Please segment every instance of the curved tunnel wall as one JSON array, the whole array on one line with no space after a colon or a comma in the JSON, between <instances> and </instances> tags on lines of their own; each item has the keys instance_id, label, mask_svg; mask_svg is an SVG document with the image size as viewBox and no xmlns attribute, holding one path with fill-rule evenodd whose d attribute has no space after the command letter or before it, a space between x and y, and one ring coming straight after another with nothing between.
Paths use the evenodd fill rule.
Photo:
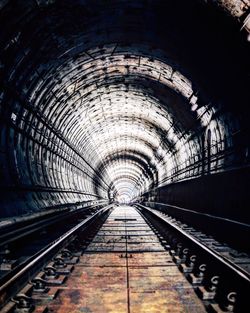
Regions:
<instances>
[{"instance_id":1,"label":"curved tunnel wall","mask_svg":"<svg viewBox=\"0 0 250 313\"><path fill-rule=\"evenodd\" d=\"M193 189L188 180L237 168L245 168L249 165L248 86L247 70L249 49L244 32L240 33L238 25L233 19L214 7L198 1L125 1L64 1L18 1L14 6L11 1L1 7L1 28L5 30L1 37L1 148L1 217L25 214L51 207L60 208L62 204L90 201L110 202L119 198L136 201L143 195L175 183L177 204L181 189L177 182L186 180L187 190ZM165 193L161 192L161 201L167 201L174 195L170 188Z\"/></svg>"}]
</instances>

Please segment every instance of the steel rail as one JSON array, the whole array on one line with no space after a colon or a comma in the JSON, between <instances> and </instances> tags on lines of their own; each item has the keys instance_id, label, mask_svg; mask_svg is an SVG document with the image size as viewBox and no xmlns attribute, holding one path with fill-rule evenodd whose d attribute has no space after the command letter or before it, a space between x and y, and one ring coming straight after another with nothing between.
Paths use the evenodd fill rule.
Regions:
<instances>
[{"instance_id":1,"label":"steel rail","mask_svg":"<svg viewBox=\"0 0 250 313\"><path fill-rule=\"evenodd\" d=\"M147 203L153 203L157 205L163 206L167 208L172 208L176 210L185 212L193 214L199 216L206 217L220 221L222 221L226 222L240 226L247 227L245 228L250 228L250 224L245 223L235 220L214 215L208 213L204 213L182 207L177 206L159 202L155 202L147 201Z\"/></svg>"},{"instance_id":2,"label":"steel rail","mask_svg":"<svg viewBox=\"0 0 250 313\"><path fill-rule=\"evenodd\" d=\"M84 220L78 224L61 236L56 240L55 240L37 253L25 261L20 268L20 266L14 269L10 274L8 279L0 288L0 310L11 297L13 292L18 292L29 280L33 278L36 274L44 265L47 262L57 253L64 244L80 231L82 227L92 220L93 220L101 214L102 215L108 211L113 205L108 205ZM36 267L39 265L39 268ZM21 284L19 283L21 280Z\"/></svg>"},{"instance_id":3,"label":"steel rail","mask_svg":"<svg viewBox=\"0 0 250 313\"><path fill-rule=\"evenodd\" d=\"M12 227L15 225L13 224L7 225L5 230L3 231L0 227L0 248L15 241L28 236L29 235L55 223L59 222L59 221L75 215L76 214L82 213L86 210L90 209L94 209L95 207L100 206L100 204L96 204L88 207L83 207L76 210L71 210L69 205L69 209L59 213L61 213L61 214L50 216L40 220L34 221L30 220L30 223L27 225L19 227L17 227L13 230L8 231L8 227ZM74 207L74 205L71 206Z\"/></svg>"},{"instance_id":4,"label":"steel rail","mask_svg":"<svg viewBox=\"0 0 250 313\"><path fill-rule=\"evenodd\" d=\"M210 248L195 238L180 227L165 218L158 212L157 211L147 207L140 204L141 205L135 205L138 207L149 212L160 219L162 221L167 224L173 228L179 233L184 236L187 240L191 242L196 246L197 246L207 253L216 260L220 262L222 264L228 269L234 272L237 276L241 277L244 281L248 283L250 288L250 274L242 269L242 268L228 259L224 257L214 250Z\"/></svg>"}]
</instances>

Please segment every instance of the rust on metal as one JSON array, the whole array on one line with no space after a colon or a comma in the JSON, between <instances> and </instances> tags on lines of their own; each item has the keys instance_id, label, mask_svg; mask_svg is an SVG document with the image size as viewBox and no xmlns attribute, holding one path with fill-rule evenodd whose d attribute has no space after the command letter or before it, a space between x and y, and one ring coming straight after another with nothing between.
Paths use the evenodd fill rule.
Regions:
<instances>
[{"instance_id":1,"label":"rust on metal","mask_svg":"<svg viewBox=\"0 0 250 313\"><path fill-rule=\"evenodd\" d=\"M60 313L67 312L74 313L78 312L91 313L141 313L161 313L165 312L174 313L190 312L195 313L202 313L206 311L202 302L196 295L192 287L177 268L168 252L164 250L157 237L135 208L125 206L114 209L105 223L85 251L65 284L60 287L57 297L46 305L47 312ZM39 306L35 309L35 313L42 312Z\"/></svg>"}]
</instances>

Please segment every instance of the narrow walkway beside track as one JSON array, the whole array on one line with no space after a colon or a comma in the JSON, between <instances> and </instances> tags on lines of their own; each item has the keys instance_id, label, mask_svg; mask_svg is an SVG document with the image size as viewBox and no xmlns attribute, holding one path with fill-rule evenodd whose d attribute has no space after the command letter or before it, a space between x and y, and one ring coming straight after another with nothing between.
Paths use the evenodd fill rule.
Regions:
<instances>
[{"instance_id":1,"label":"narrow walkway beside track","mask_svg":"<svg viewBox=\"0 0 250 313\"><path fill-rule=\"evenodd\" d=\"M174 313L190 312L195 313L202 313L206 311L202 302L197 296L192 287L178 269L168 252L163 247L154 233L134 207L120 206L114 209L80 258L74 269L65 284L57 288L58 293L54 300L45 304L37 305L34 312L49 312L58 313L69 312L74 313L79 312L112 313L138 313L142 312L159 313L165 312Z\"/></svg>"}]
</instances>

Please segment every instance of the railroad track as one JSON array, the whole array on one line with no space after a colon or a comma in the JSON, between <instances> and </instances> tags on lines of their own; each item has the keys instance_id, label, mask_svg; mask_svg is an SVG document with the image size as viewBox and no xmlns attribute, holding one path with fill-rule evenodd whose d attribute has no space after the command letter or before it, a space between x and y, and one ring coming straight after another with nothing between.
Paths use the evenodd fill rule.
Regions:
<instances>
[{"instance_id":1,"label":"railroad track","mask_svg":"<svg viewBox=\"0 0 250 313\"><path fill-rule=\"evenodd\" d=\"M98 227L100 222L105 217L111 206L107 206L99 210L83 220L58 238L47 245L33 255L27 258L19 265L10 270L5 276L1 278L0 297L0 306L1 312L20 312L30 312L33 310L33 306L28 302L26 292L30 285L35 290L42 290L45 283L44 277L54 277L55 272L57 273L55 276L62 272L65 273L69 273L71 269L66 264L73 264L77 261L77 257L73 252L78 243L77 238L82 236L81 249L88 242L89 238ZM44 269L44 274L40 277L35 275L42 269ZM93 224L98 217L98 221L93 226ZM23 287L29 282L28 287ZM89 228L92 225L93 227L90 231ZM68 246L72 251L68 250ZM11 298L12 300L8 302Z\"/></svg>"},{"instance_id":2,"label":"railroad track","mask_svg":"<svg viewBox=\"0 0 250 313\"><path fill-rule=\"evenodd\" d=\"M101 206L96 204L92 205L79 204L77 207L74 205L68 205L62 210L58 212L52 212L43 216L39 215L34 218L23 218L16 221L3 224L0 228L0 284L2 284L2 278L17 266L21 265L24 261L37 252L44 246L45 246L78 223L80 219L86 218L97 211Z\"/></svg>"},{"instance_id":3,"label":"railroad track","mask_svg":"<svg viewBox=\"0 0 250 313\"><path fill-rule=\"evenodd\" d=\"M207 213L205 212L200 212L193 210L185 208L162 203L154 202L145 202L144 205L151 208L162 212L167 214L183 224L192 225L192 226L196 232L198 230L205 234L211 235L215 238L221 243L226 243L230 247L236 250L244 252L250 255L250 247L249 243L250 233L250 224L241 221Z\"/></svg>"},{"instance_id":4,"label":"railroad track","mask_svg":"<svg viewBox=\"0 0 250 313\"><path fill-rule=\"evenodd\" d=\"M194 238L205 245L214 252L230 262L241 268L246 275L250 274L250 256L248 253L237 250L226 243L221 241L214 238L214 236L210 235L191 226L186 224L166 213L162 212L158 210L152 210L151 212L157 213L158 215L163 217L170 225L174 225L179 228L183 231L188 235ZM144 206L139 205L138 207L150 209ZM210 233L213 231L211 229Z\"/></svg>"},{"instance_id":5,"label":"railroad track","mask_svg":"<svg viewBox=\"0 0 250 313\"><path fill-rule=\"evenodd\" d=\"M138 205L140 212L148 221L157 234L164 245L169 251L174 261L180 270L190 282L201 299L203 300L206 307L209 312L247 312L248 298L250 294L250 259L248 254L239 252L225 244L219 242L212 237L206 235L160 211L140 205Z\"/></svg>"},{"instance_id":6,"label":"railroad track","mask_svg":"<svg viewBox=\"0 0 250 313\"><path fill-rule=\"evenodd\" d=\"M215 250L213 238L204 238L204 235L160 212L140 205L134 207L124 206L105 207L84 220L34 256L21 268L11 273L10 277L0 288L1 313L88 312L102 313L111 312L125 312L129 313L148 312L169 312L173 313L188 312L196 313L211 312L220 313L224 312L247 313L247 309L250 281L248 272L223 254L223 250Z\"/></svg>"}]
</instances>

